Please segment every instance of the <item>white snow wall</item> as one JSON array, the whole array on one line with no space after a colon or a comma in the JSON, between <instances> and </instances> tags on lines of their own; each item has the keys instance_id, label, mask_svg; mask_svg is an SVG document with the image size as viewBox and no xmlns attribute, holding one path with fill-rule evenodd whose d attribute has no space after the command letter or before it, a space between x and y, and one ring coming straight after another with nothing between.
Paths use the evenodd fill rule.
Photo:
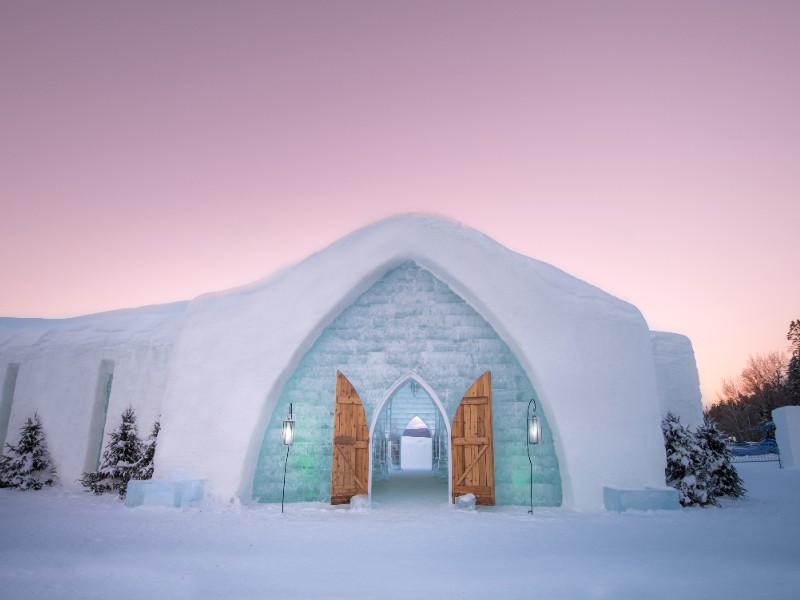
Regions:
<instances>
[{"instance_id":1,"label":"white snow wall","mask_svg":"<svg viewBox=\"0 0 800 600\"><path fill-rule=\"evenodd\" d=\"M800 406L784 406L773 410L772 415L776 428L775 433L782 463L785 468L792 469L800 468Z\"/></svg>"},{"instance_id":2,"label":"white snow wall","mask_svg":"<svg viewBox=\"0 0 800 600\"><path fill-rule=\"evenodd\" d=\"M691 342L688 337L679 334L659 332L652 332L651 336L660 404L662 416L666 416L668 411L681 418L681 423L695 428L703 424L702 398L700 388L699 376L696 366L696 361Z\"/></svg>"},{"instance_id":3,"label":"white snow wall","mask_svg":"<svg viewBox=\"0 0 800 600\"><path fill-rule=\"evenodd\" d=\"M0 376L4 375L1 413L8 410L9 416L5 441L14 444L18 443L20 427L37 412L42 419L49 450L57 467L60 484L74 487L82 473L96 467L99 446L105 446L108 433L119 425L122 411L130 404L136 412L140 436L146 438L159 415L169 370L170 356L185 303L180 303L59 320L17 319L0 319ZM110 376L110 397L104 398ZM8 376L14 376L13 385Z\"/></svg>"},{"instance_id":4,"label":"white snow wall","mask_svg":"<svg viewBox=\"0 0 800 600\"><path fill-rule=\"evenodd\" d=\"M510 349L481 316L433 275L408 262L390 271L327 326L303 359L283 389L264 436L255 473L253 495L262 502L281 502L285 449L281 441L281 427L291 402L297 424L295 442L290 453L286 479L286 500L330 500L330 491L336 371L341 371L359 392L369 424L390 387L412 371L429 385L443 404L451 424L463 395L483 372L491 371L496 500L498 504L527 504L530 500L530 469L526 441L526 409L535 391ZM541 506L561 505L561 482L552 437L544 410L539 411L543 424L543 443L532 448L534 471L534 504Z\"/></svg>"},{"instance_id":5,"label":"white snow wall","mask_svg":"<svg viewBox=\"0 0 800 600\"><path fill-rule=\"evenodd\" d=\"M410 259L441 281L475 310L505 341L531 383L551 426L561 477L564 506L583 508L603 508L603 485L630 488L664 485L665 453L660 425L661 415L649 328L636 308L551 266L514 253L474 230L440 218L414 215L391 218L355 232L295 266L253 286L199 297L187 307L185 323L176 344L164 404L159 450L156 456L156 477L205 479L207 494L222 500L249 499L263 436L287 381L320 334L336 317L390 270Z\"/></svg>"}]
</instances>

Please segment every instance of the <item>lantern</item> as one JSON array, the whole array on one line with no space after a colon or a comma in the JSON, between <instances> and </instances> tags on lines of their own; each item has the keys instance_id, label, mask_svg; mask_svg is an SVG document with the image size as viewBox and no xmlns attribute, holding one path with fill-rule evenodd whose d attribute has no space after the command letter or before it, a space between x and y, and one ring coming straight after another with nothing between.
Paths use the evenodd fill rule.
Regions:
<instances>
[{"instance_id":1,"label":"lantern","mask_svg":"<svg viewBox=\"0 0 800 600\"><path fill-rule=\"evenodd\" d=\"M541 424L536 412L535 403L534 405L534 411L528 420L528 444L535 445L539 444L541 440Z\"/></svg>"},{"instance_id":2,"label":"lantern","mask_svg":"<svg viewBox=\"0 0 800 600\"><path fill-rule=\"evenodd\" d=\"M283 444L289 446L293 445L294 438L294 434L295 422L292 415L292 405L290 404L288 417L283 421L282 432L282 438Z\"/></svg>"}]
</instances>

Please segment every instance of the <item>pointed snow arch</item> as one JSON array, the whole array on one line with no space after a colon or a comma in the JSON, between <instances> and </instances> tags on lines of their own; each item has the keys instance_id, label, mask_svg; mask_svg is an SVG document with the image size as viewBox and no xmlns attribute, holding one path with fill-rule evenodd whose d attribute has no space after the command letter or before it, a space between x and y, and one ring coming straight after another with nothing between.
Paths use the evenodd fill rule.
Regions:
<instances>
[{"instance_id":1,"label":"pointed snow arch","mask_svg":"<svg viewBox=\"0 0 800 600\"><path fill-rule=\"evenodd\" d=\"M391 401L396 391L409 381L415 381L426 393L440 413L446 430L448 465L448 497L452 496L452 463L450 459L451 453L451 428L450 421L445 408L438 396L428 383L419 375L412 371L408 371L392 384L386 391L373 412L369 430L369 439L372 440L382 411L387 403ZM369 476L368 493L372 495L373 475L373 455L370 451L369 458Z\"/></svg>"},{"instance_id":2,"label":"pointed snow arch","mask_svg":"<svg viewBox=\"0 0 800 600\"><path fill-rule=\"evenodd\" d=\"M521 406L534 396L539 400L527 373L513 351L488 320L433 272L407 259L376 280L320 330L309 348L294 347L296 362L279 376L284 382L264 404L265 424L255 451L251 472L252 498L262 502L281 501L284 461L279 461L281 424L291 402L297 423L297 451L290 454L286 484L286 501L329 500L331 467L331 420L336 370L341 370L359 391L369 423L373 423L377 407L411 375L428 392L436 389L434 410L447 415L441 430L449 428L458 404L479 373L491 371L496 384L494 418L496 427L508 432L495 441L498 447L496 457L497 497L498 504L528 504L530 486L518 474L523 460L527 468L524 428L518 422ZM540 448L542 472L535 491L534 505L559 506L562 500L562 480L554 442L558 439L549 428L545 406L541 411L546 442ZM441 474L451 467L441 460ZM450 449L442 440L442 455L447 448L450 457Z\"/></svg>"}]
</instances>

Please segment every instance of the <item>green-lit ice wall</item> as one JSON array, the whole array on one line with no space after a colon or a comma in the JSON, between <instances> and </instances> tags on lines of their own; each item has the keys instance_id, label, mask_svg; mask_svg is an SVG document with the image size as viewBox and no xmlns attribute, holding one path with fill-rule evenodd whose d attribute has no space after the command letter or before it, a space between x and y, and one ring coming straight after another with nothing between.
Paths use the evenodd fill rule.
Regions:
<instances>
[{"instance_id":1,"label":"green-lit ice wall","mask_svg":"<svg viewBox=\"0 0 800 600\"><path fill-rule=\"evenodd\" d=\"M373 414L391 385L411 370L427 382L445 407L450 424L463 394L484 371L491 371L492 379L496 498L498 504L528 504L530 469L527 452L525 420L529 398L535 397L532 385L509 348L487 321L437 277L409 261L388 273L331 322L307 352L283 389L264 436L254 475L253 496L260 502L280 502L283 482L285 450L280 438L280 428L291 402L297 424L295 443L290 452L286 480L286 501L329 501L330 495L332 436L336 371L340 370L352 383L363 401L368 424L372 422ZM561 480L550 428L540 405L539 411L543 424L543 444L531 447L534 469L534 505L557 506L562 502Z\"/></svg>"}]
</instances>

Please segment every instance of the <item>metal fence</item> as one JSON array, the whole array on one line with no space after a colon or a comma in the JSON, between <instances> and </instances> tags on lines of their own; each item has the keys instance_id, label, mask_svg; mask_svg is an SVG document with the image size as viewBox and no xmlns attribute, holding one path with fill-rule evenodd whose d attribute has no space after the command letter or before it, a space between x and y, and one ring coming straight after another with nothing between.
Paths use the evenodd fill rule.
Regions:
<instances>
[{"instance_id":1,"label":"metal fence","mask_svg":"<svg viewBox=\"0 0 800 600\"><path fill-rule=\"evenodd\" d=\"M773 439L766 439L761 442L753 443L740 443L727 445L731 452L733 463L766 462L777 462L782 469L782 463L780 457L779 448Z\"/></svg>"},{"instance_id":2,"label":"metal fence","mask_svg":"<svg viewBox=\"0 0 800 600\"><path fill-rule=\"evenodd\" d=\"M731 463L769 462L778 462L779 468L783 468L779 454L762 454L759 455L733 456Z\"/></svg>"}]
</instances>

